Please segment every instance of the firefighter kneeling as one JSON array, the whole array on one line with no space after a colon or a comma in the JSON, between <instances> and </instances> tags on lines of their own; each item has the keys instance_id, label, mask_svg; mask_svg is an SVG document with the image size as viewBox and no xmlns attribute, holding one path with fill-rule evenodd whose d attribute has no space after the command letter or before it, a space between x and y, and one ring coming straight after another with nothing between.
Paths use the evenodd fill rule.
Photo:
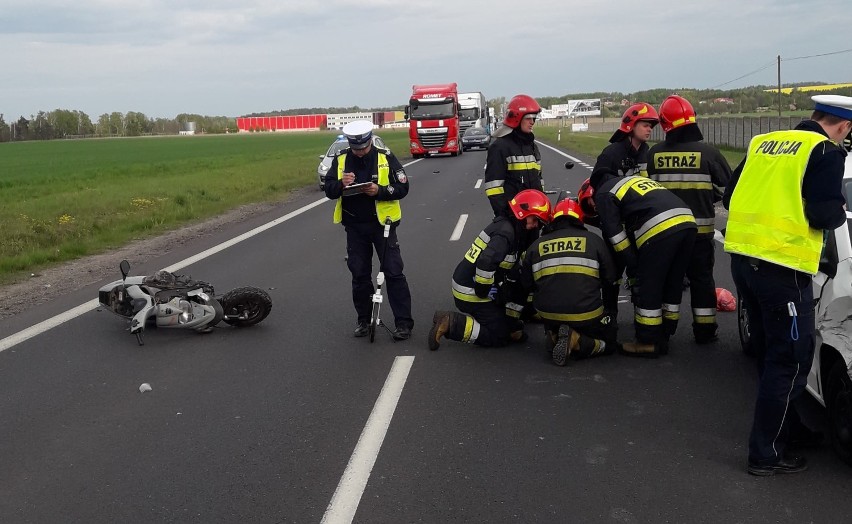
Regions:
<instances>
[{"instance_id":1,"label":"firefighter kneeling","mask_svg":"<svg viewBox=\"0 0 852 524\"><path fill-rule=\"evenodd\" d=\"M618 345L616 338L617 329L614 313L605 309L602 299L602 285L612 283L619 277L614 260L604 239L584 228L582 211L577 201L565 199L556 204L549 230L528 249L521 265L521 282L524 289L532 292L534 305L545 324L547 349L551 352L554 364L565 366L570 358L578 359L614 353Z\"/></svg>"},{"instance_id":2,"label":"firefighter kneeling","mask_svg":"<svg viewBox=\"0 0 852 524\"><path fill-rule=\"evenodd\" d=\"M517 342L525 339L522 322L505 313L510 310L515 314L520 311L520 306L511 303L503 305L500 297L492 297L492 288L501 287L510 271L517 271L517 262L521 246L529 244L528 237L533 234L537 235L539 228L550 221L550 203L546 195L539 190L529 189L519 192L509 203L513 217L498 216L479 234L456 268L452 280L452 291L457 309L463 313L436 311L428 341L430 350L439 349L441 337L482 346L502 346L511 341Z\"/></svg>"}]
</instances>

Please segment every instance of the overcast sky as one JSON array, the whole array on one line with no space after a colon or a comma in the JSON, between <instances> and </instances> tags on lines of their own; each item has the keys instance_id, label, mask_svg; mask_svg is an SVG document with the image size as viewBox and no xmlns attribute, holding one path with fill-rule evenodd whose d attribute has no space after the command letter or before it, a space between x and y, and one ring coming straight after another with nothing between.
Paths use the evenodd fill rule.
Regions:
<instances>
[{"instance_id":1,"label":"overcast sky","mask_svg":"<svg viewBox=\"0 0 852 524\"><path fill-rule=\"evenodd\" d=\"M655 87L736 87L777 83L776 56L782 55L782 83L807 81L852 82L852 53L796 60L784 60L852 49L852 2L848 0L610 0L605 2L569 0L313 0L0 0L0 109L7 121L58 108L84 111L94 120L102 113L137 111L152 117L172 118L180 113L232 116L299 107L347 106L374 107L404 104L413 84L456 82L463 91L481 91L489 98L525 93L535 97L597 91L633 92ZM734 82L730 81L766 66L762 71Z\"/></svg>"}]
</instances>

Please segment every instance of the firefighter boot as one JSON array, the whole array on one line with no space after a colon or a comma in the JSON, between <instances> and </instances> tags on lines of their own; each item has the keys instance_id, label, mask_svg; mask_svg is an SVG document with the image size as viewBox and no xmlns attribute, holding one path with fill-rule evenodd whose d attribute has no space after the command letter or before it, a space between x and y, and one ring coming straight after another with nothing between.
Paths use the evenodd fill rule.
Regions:
<instances>
[{"instance_id":1,"label":"firefighter boot","mask_svg":"<svg viewBox=\"0 0 852 524\"><path fill-rule=\"evenodd\" d=\"M545 349L548 354L552 354L553 349L558 341L558 331L554 331L549 329L545 329Z\"/></svg>"},{"instance_id":2,"label":"firefighter boot","mask_svg":"<svg viewBox=\"0 0 852 524\"><path fill-rule=\"evenodd\" d=\"M633 342L627 342L622 345L622 353L629 356L648 358L657 358L658 356L657 346L653 343Z\"/></svg>"},{"instance_id":3,"label":"firefighter boot","mask_svg":"<svg viewBox=\"0 0 852 524\"><path fill-rule=\"evenodd\" d=\"M479 330L479 324L470 316L454 312L444 311L437 311L433 317L433 324L428 337L428 341L429 349L433 351L440 347L440 342L442 337L449 339L470 343L474 342Z\"/></svg>"},{"instance_id":4,"label":"firefighter boot","mask_svg":"<svg viewBox=\"0 0 852 524\"><path fill-rule=\"evenodd\" d=\"M556 365L561 366L567 365L571 353L579 350L579 343L580 337L578 333L567 325L564 324L559 327L557 340L552 351L552 360Z\"/></svg>"}]
</instances>

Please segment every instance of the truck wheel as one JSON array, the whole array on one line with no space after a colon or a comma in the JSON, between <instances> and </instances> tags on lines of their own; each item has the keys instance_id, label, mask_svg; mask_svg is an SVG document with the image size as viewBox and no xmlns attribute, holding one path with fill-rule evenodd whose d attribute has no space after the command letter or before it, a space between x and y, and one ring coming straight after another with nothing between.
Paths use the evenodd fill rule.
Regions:
<instances>
[{"instance_id":1,"label":"truck wheel","mask_svg":"<svg viewBox=\"0 0 852 524\"><path fill-rule=\"evenodd\" d=\"M849 377L845 361L841 358L831 368L828 378L826 401L828 409L830 438L833 449L846 464L852 466L852 382Z\"/></svg>"}]
</instances>

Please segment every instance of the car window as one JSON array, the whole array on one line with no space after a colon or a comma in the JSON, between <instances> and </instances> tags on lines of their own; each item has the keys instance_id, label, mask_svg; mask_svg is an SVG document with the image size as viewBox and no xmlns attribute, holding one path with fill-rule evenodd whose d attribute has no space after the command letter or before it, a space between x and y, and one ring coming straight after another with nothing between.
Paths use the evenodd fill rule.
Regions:
<instances>
[{"instance_id":1,"label":"car window","mask_svg":"<svg viewBox=\"0 0 852 524\"><path fill-rule=\"evenodd\" d=\"M481 135L486 135L485 129L481 128L469 128L469 129L465 131L464 135L468 136Z\"/></svg>"},{"instance_id":2,"label":"car window","mask_svg":"<svg viewBox=\"0 0 852 524\"><path fill-rule=\"evenodd\" d=\"M329 148L326 155L328 157L335 157L340 151L348 146L348 141L337 141L332 144Z\"/></svg>"},{"instance_id":3,"label":"car window","mask_svg":"<svg viewBox=\"0 0 852 524\"><path fill-rule=\"evenodd\" d=\"M373 137L373 143L376 147L384 149L388 149L384 142L383 141L379 136L375 135Z\"/></svg>"}]
</instances>

